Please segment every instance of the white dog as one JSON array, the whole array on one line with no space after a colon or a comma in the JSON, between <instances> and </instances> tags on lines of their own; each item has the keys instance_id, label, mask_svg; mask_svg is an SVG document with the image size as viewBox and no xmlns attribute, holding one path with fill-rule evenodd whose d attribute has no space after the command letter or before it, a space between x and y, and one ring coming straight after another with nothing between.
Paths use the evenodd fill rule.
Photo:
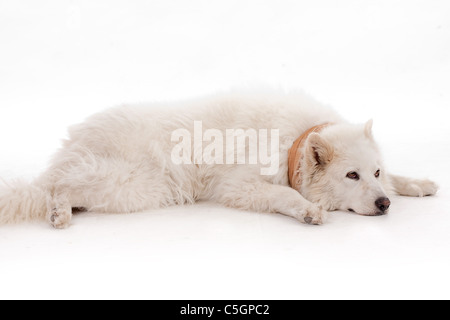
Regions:
<instances>
[{"instance_id":1,"label":"white dog","mask_svg":"<svg viewBox=\"0 0 450 320\"><path fill-rule=\"evenodd\" d=\"M323 224L326 211L347 210L364 215L379 215L388 213L390 203L388 196L393 193L408 196L423 196L436 194L437 185L429 180L417 180L390 175L385 170L377 147L371 133L372 121L362 125L350 125L333 111L301 93L272 93L268 94L234 93L170 105L163 103L151 106L124 106L95 115L85 122L70 129L70 137L54 158L46 172L30 184L14 183L0 188L0 223L6 223L45 218L57 229L69 226L73 210L118 213L127 213L192 203L201 200L211 200L226 206L241 209L285 214L307 224ZM278 168L271 174L261 174L264 164L234 161L238 151L233 150L233 163L207 163L193 159L203 145L184 141L184 147L192 147L193 153L180 149L174 131L203 136L195 127L195 121L201 121L202 130L214 129L214 137L220 147L219 134L227 135L231 129L253 130L260 133L266 130L279 137L277 150L271 149L270 155ZM250 160L252 138L244 148ZM216 160L229 154L229 148L222 156L214 148ZM183 152L181 163L173 157Z\"/></svg>"}]
</instances>

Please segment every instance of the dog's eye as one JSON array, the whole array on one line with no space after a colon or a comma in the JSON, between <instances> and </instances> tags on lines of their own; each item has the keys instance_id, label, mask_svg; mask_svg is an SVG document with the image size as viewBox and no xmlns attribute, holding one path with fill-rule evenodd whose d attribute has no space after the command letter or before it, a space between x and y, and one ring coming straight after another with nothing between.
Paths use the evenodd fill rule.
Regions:
<instances>
[{"instance_id":1,"label":"dog's eye","mask_svg":"<svg viewBox=\"0 0 450 320\"><path fill-rule=\"evenodd\" d=\"M377 170L375 174L375 176L377 179L380 175L380 170Z\"/></svg>"},{"instance_id":2,"label":"dog's eye","mask_svg":"<svg viewBox=\"0 0 450 320\"><path fill-rule=\"evenodd\" d=\"M350 172L348 173L347 174L347 178L354 180L359 180L359 176L357 172Z\"/></svg>"}]
</instances>

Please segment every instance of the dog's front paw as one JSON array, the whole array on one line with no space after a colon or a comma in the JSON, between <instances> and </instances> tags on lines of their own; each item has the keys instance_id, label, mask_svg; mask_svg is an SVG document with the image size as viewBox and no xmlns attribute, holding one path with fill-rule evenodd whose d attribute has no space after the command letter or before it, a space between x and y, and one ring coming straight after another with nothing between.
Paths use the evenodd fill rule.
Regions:
<instances>
[{"instance_id":1,"label":"dog's front paw","mask_svg":"<svg viewBox=\"0 0 450 320\"><path fill-rule=\"evenodd\" d=\"M426 179L421 180L417 179L418 180L414 179L410 183L405 193L409 196L416 197L421 197L435 195L439 188L437 184L430 180Z\"/></svg>"},{"instance_id":2,"label":"dog's front paw","mask_svg":"<svg viewBox=\"0 0 450 320\"><path fill-rule=\"evenodd\" d=\"M297 218L300 222L313 225L320 225L324 223L326 219L327 215L327 211L316 205L312 204L306 208L301 210L300 213Z\"/></svg>"},{"instance_id":3,"label":"dog's front paw","mask_svg":"<svg viewBox=\"0 0 450 320\"><path fill-rule=\"evenodd\" d=\"M436 194L439 188L439 186L434 182L430 180L426 179L424 180L420 180L418 181L418 185L421 191L421 193L419 193L419 196L431 196Z\"/></svg>"},{"instance_id":4,"label":"dog's front paw","mask_svg":"<svg viewBox=\"0 0 450 320\"><path fill-rule=\"evenodd\" d=\"M68 227L70 223L72 216L72 214L71 209L67 209L53 208L49 213L47 218L49 222L54 228L59 229L64 229Z\"/></svg>"}]
</instances>

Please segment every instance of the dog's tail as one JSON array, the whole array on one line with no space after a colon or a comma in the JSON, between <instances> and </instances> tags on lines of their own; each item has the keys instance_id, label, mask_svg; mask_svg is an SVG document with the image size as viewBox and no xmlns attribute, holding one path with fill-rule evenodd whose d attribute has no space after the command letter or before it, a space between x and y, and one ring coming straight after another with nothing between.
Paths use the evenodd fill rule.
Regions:
<instances>
[{"instance_id":1,"label":"dog's tail","mask_svg":"<svg viewBox=\"0 0 450 320\"><path fill-rule=\"evenodd\" d=\"M47 211L47 198L45 190L36 183L28 183L20 181L9 183L2 183L0 186L0 224L14 223L32 220L44 219Z\"/></svg>"}]
</instances>

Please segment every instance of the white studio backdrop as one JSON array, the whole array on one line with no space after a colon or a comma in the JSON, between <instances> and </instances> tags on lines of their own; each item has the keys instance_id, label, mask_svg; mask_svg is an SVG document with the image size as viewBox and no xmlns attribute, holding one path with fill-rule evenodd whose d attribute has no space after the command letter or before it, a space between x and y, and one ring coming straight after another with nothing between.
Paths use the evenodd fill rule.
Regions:
<instances>
[{"instance_id":1,"label":"white studio backdrop","mask_svg":"<svg viewBox=\"0 0 450 320\"><path fill-rule=\"evenodd\" d=\"M44 169L49 158L65 136L67 127L82 120L91 114L119 104L160 100L177 100L235 88L266 86L284 89L301 88L326 103L333 105L346 118L355 122L364 122L373 117L375 134L387 153L390 167L401 173L418 174L440 179L443 194L449 190L444 183L449 176L444 174L450 153L450 128L448 124L450 103L450 2L445 0L336 1L332 0L291 1L287 0L212 0L92 1L70 0L16 1L0 0L0 177L8 179L20 177L31 178ZM160 263L155 265L156 271L176 273L177 269ZM171 293L162 280L153 284L167 297ZM0 228L0 251L8 246ZM409 282L405 278L397 284L407 291ZM250 285L261 292L259 282L252 278ZM402 274L403 263L398 262L394 274ZM363 280L364 272L359 269L355 281ZM210 262L210 267L221 273L220 266ZM187 268L195 274L196 264L192 262ZM148 272L143 263L136 274ZM267 284L274 286L280 285L272 277ZM382 280L373 277L370 281L374 286ZM101 284L107 293L109 287L105 279ZM239 270L231 268L235 277L239 278ZM97 265L107 268L107 259ZM204 297L194 289L193 297ZM286 298L292 288L279 295ZM184 290L185 297L189 298L190 290ZM307 285L314 286L314 280L308 280ZM320 290L315 290L313 296L320 296ZM32 259L39 259L37 254L31 254ZM432 163L424 163L434 156ZM445 269L446 263L436 267ZM327 273L325 266L319 273Z\"/></svg>"}]
</instances>

